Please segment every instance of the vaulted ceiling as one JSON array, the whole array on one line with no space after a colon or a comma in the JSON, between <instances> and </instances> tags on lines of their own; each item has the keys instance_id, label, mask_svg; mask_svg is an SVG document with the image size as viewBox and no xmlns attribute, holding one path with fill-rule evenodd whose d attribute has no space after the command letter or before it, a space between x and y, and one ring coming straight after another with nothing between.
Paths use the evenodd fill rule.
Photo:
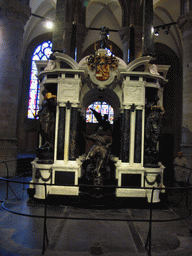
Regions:
<instances>
[{"instance_id":1,"label":"vaulted ceiling","mask_svg":"<svg viewBox=\"0 0 192 256\"><path fill-rule=\"evenodd\" d=\"M125 0L79 0L83 3L86 8L86 26L89 27L99 28L103 26L113 29L118 30L128 24L125 10L128 12L132 11L130 9L129 1ZM153 0L154 8L154 26L173 22L177 21L180 14L180 0ZM50 32L39 18L31 17L25 27L24 42L23 55L28 45L36 36ZM165 35L161 30L159 38L155 38L155 42L159 42L165 44L171 48L176 52L179 57L181 56L182 43L179 29L178 29L177 25L171 27L169 35ZM53 20L55 16L56 0L30 0L30 6L33 13L49 18ZM89 30L84 43L83 48L83 52L92 44L99 39L99 31L93 31ZM110 40L116 44L119 48L123 50L122 42L118 33L114 32L110 32ZM140 2L143 0L134 0Z\"/></svg>"}]
</instances>

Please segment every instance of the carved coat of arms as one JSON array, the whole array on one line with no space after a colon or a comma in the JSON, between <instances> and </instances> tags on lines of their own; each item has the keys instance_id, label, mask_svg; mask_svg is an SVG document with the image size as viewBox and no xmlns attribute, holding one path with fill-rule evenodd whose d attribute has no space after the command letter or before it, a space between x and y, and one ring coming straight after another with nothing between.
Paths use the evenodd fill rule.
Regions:
<instances>
[{"instance_id":1,"label":"carved coat of arms","mask_svg":"<svg viewBox=\"0 0 192 256\"><path fill-rule=\"evenodd\" d=\"M109 78L110 72L110 70L115 70L118 66L118 61L114 55L113 57L112 53L110 56L105 53L101 53L95 52L94 54L90 55L87 59L87 64L91 71L95 69L95 75L97 79L101 81L105 81Z\"/></svg>"}]
</instances>

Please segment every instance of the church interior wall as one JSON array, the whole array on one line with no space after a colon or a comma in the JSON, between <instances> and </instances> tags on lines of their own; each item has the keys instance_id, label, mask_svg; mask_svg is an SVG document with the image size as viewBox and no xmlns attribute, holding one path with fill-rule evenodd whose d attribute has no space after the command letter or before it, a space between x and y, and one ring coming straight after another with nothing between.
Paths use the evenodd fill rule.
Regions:
<instances>
[{"instance_id":1,"label":"church interior wall","mask_svg":"<svg viewBox=\"0 0 192 256\"><path fill-rule=\"evenodd\" d=\"M24 56L27 49L31 42L37 37L45 34L46 33L50 33L50 31L45 25L45 20L44 22L40 19L36 17L32 16L31 16L27 23L25 27L25 30L23 38L23 56ZM36 2L32 8L31 6L31 13L34 13L43 17L46 17L50 19L50 20L54 20L55 16L55 12L56 4L54 4L52 0L45 0L47 1L42 1L37 4ZM34 7L35 5L36 7L36 8Z\"/></svg>"},{"instance_id":2,"label":"church interior wall","mask_svg":"<svg viewBox=\"0 0 192 256\"><path fill-rule=\"evenodd\" d=\"M165 109L165 113L162 122L162 148L161 146L163 162L166 166L170 166L172 163L174 158L179 150L181 141L181 132L182 100L182 72L181 63L176 53L171 49L167 46L156 42L155 46L156 58L156 62L160 64L160 63L166 65L171 65L167 74L168 81L164 88L164 100L163 104ZM168 152L167 147L168 144L168 148L172 150ZM165 141L169 141L166 145Z\"/></svg>"},{"instance_id":3,"label":"church interior wall","mask_svg":"<svg viewBox=\"0 0 192 256\"><path fill-rule=\"evenodd\" d=\"M31 152L34 153L37 146L38 140L38 132L39 128L38 124L38 120L34 119L28 119L27 116L28 107L29 93L30 80L31 70L31 60L33 53L37 46L45 41L50 40L52 40L52 33L48 33L37 37L33 39L27 48L24 59L23 64L22 86L22 88L19 102L20 102L19 106L19 110L18 135L18 149L19 153ZM31 144L30 145L31 140L35 141Z\"/></svg>"},{"instance_id":4,"label":"church interior wall","mask_svg":"<svg viewBox=\"0 0 192 256\"><path fill-rule=\"evenodd\" d=\"M179 147L180 139L180 134L179 130L181 126L181 103L180 105L181 99L182 83L180 73L176 72L181 69L180 64L179 68L176 63L180 62L181 52L181 40L179 30L171 27L171 33L165 36L164 31L161 31L160 36L155 38L156 47L162 45L159 49L159 63L169 64L171 63L177 71L173 73L168 73L168 76L171 77L171 81L165 89L165 95L164 102L166 110L163 128L163 134L169 134L174 135L173 150L173 156L174 156ZM28 146L28 142L33 135L36 141L38 129L37 120L27 120L27 109L28 95L30 75L31 57L36 46L46 40L52 40L52 33L45 29L41 21L35 17L31 17L25 28L23 51L23 64L22 97L19 115L19 125L18 129L19 139L19 149L22 151L35 150L35 144L32 150L32 146ZM100 12L95 14L92 20L88 10L90 12L94 9L94 5L89 5L86 17L86 23L88 26L95 27L108 26L112 29L119 29L123 26L128 25L125 16L125 10L122 10L123 5L127 5L124 1L120 1L111 7L114 12L112 15L109 11L105 14L106 7ZM154 5L154 25L175 21L179 15L179 0L174 1L158 1L156 5ZM56 1L52 0L46 1L36 1L32 0L30 4L33 13L52 18L54 18L55 6ZM99 36L99 32L89 31L85 39L83 46L83 57L92 53L94 48L94 43L98 41ZM114 52L118 57L123 58L123 45L119 33L114 32L110 32L110 42L112 42ZM170 49L166 59L164 57L160 59L160 56L165 56L166 49ZM116 92L118 96L120 90L116 87ZM172 56L176 56L174 61ZM170 102L170 97L174 101ZM163 10L169 10L166 12Z\"/></svg>"}]
</instances>

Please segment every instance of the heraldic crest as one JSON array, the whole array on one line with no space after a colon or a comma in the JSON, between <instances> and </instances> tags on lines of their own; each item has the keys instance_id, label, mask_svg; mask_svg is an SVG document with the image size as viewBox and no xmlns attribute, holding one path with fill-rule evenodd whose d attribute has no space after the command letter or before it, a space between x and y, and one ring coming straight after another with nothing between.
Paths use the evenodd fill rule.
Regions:
<instances>
[{"instance_id":1,"label":"heraldic crest","mask_svg":"<svg viewBox=\"0 0 192 256\"><path fill-rule=\"evenodd\" d=\"M93 71L94 70L96 71L95 75L97 79L101 81L105 81L109 78L110 74L110 70L116 70L118 66L118 59L112 54L112 50L110 55L109 55L104 51L100 52L96 51L92 54L86 59L89 69Z\"/></svg>"}]
</instances>

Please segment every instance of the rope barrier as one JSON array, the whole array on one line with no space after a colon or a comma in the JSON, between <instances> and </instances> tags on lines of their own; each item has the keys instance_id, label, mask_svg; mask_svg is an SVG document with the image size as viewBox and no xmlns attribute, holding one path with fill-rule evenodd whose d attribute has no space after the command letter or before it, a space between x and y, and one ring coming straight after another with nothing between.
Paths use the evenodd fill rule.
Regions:
<instances>
[{"instance_id":1,"label":"rope barrier","mask_svg":"<svg viewBox=\"0 0 192 256\"><path fill-rule=\"evenodd\" d=\"M44 220L43 239L43 245L42 254L44 254L47 247L48 247L49 241L47 231L47 219L63 219L87 221L87 220L94 221L106 221L125 222L123 221L130 222L145 222L149 223L149 228L147 238L145 245L145 248L149 256L151 256L151 251L152 229L152 223L159 222L170 222L177 221L185 219L189 216L189 212L186 216L178 218L162 220L155 219L152 218L153 208L153 198L155 190L162 190L163 188L147 187L141 187L140 189L148 190L152 190L151 196L150 209L150 216L148 220L144 219L133 219L117 218L119 219L113 218L88 218L72 217L50 216L47 215L47 201L48 197L47 192L47 186L55 186L55 184L50 184L34 182L24 182L14 180L9 178L9 172L7 162L17 161L15 160L9 160L7 161L1 161L0 164L3 163L6 165L7 173L7 178L0 177L0 180L7 182L7 191L8 189L9 183L27 184L36 185L43 185L45 189L45 194L44 215L35 215L17 212L9 209L6 205L8 198L8 191L7 194L7 198L2 203L3 209L13 214L24 216L32 218L40 218ZM85 187L110 188L115 188L138 189L138 187L133 187L123 186L125 187L114 186L92 185L82 184L80 185L66 185L69 186ZM170 191L176 190L185 189L187 192L192 189L191 187L168 187L163 189L166 190L172 190ZM189 186L189 179L192 172L191 168L181 166L179 167L185 168L191 170L188 177L187 183ZM150 185L154 185L154 183L158 181L156 176L156 179L152 182L146 181ZM187 199L187 209L189 210L188 203ZM15 193L14 194L18 201L18 199ZM62 185L56 185L59 186L64 186ZM178 164L174 166L179 166ZM188 193L185 194L188 196Z\"/></svg>"}]
</instances>

